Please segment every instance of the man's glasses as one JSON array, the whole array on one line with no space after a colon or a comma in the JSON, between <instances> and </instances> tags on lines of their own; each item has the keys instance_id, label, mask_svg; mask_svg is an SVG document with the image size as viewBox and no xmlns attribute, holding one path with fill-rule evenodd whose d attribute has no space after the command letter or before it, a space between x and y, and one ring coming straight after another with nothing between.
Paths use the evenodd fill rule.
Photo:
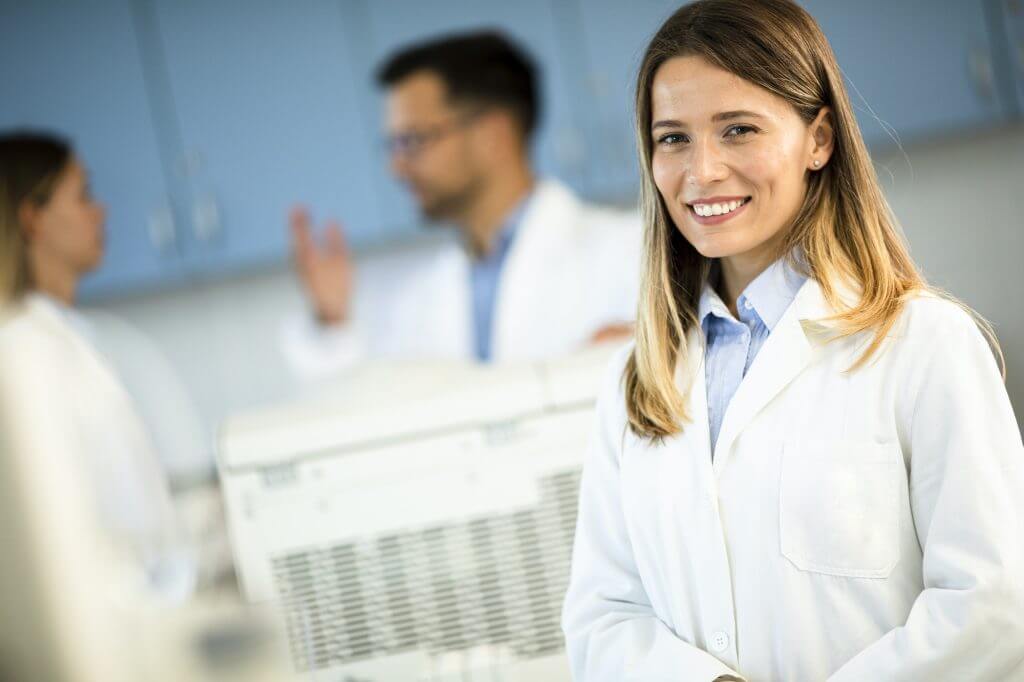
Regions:
<instances>
[{"instance_id":1,"label":"man's glasses","mask_svg":"<svg viewBox=\"0 0 1024 682\"><path fill-rule=\"evenodd\" d=\"M462 129L474 121L478 116L480 111L461 115L445 123L438 124L421 130L398 133L386 136L383 141L386 151L391 155L412 159L420 154L428 147L451 133Z\"/></svg>"}]
</instances>

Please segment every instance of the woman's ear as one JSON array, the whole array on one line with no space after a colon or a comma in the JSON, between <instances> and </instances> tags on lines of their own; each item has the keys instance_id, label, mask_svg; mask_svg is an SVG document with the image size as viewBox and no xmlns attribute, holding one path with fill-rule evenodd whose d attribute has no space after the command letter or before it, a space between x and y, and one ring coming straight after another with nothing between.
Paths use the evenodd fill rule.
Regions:
<instances>
[{"instance_id":1,"label":"woman's ear","mask_svg":"<svg viewBox=\"0 0 1024 682\"><path fill-rule=\"evenodd\" d=\"M820 109L817 115L810 125L808 130L811 140L811 149L807 164L810 170L819 170L827 164L832 154L834 147L834 117L830 107L825 106Z\"/></svg>"}]
</instances>

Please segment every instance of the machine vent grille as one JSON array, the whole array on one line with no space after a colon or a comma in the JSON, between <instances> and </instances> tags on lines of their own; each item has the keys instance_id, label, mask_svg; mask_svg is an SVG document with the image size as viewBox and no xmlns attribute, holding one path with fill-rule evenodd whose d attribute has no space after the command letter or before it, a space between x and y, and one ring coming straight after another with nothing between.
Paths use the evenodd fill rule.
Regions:
<instances>
[{"instance_id":1,"label":"machine vent grille","mask_svg":"<svg viewBox=\"0 0 1024 682\"><path fill-rule=\"evenodd\" d=\"M540 478L541 497L537 506L508 513L363 538L331 546L285 553L271 558L276 589L283 607L295 669L307 671L419 649L435 654L483 645L504 645L520 659L548 655L564 648L559 615L567 585L576 514L580 471L576 469Z\"/></svg>"}]
</instances>

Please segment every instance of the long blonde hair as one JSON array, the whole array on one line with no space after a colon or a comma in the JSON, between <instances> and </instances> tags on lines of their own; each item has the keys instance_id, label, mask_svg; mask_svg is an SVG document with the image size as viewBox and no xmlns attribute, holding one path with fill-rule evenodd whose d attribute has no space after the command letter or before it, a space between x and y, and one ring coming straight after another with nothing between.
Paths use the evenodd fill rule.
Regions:
<instances>
[{"instance_id":1,"label":"long blonde hair","mask_svg":"<svg viewBox=\"0 0 1024 682\"><path fill-rule=\"evenodd\" d=\"M636 87L636 129L642 178L641 200L645 226L644 262L634 350L623 373L629 425L638 436L659 439L679 432L688 418L686 401L675 382L676 365L686 360L688 331L699 327L696 311L711 263L681 235L668 213L652 176L651 89L656 71L668 58L696 55L788 101L806 124L812 122L823 107L831 107L835 139L832 157L823 169L810 173L805 198L776 255L789 258L791 265L819 283L826 300L837 313L828 319L838 339L872 329L873 337L851 370L859 368L877 352L912 294L931 289L911 259L897 222L884 198L855 118L835 57L817 23L806 11L790 0L701 0L677 10L654 35L640 64ZM852 305L840 294L841 283L853 284L861 297ZM796 251L804 254L799 262L791 257ZM990 328L980 319L983 328L992 338Z\"/></svg>"}]
</instances>

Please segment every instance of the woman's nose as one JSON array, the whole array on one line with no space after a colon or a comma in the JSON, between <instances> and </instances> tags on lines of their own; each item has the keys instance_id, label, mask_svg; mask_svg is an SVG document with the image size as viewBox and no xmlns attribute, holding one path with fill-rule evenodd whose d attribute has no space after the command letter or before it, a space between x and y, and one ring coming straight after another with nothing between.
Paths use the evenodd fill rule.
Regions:
<instances>
[{"instance_id":1,"label":"woman's nose","mask_svg":"<svg viewBox=\"0 0 1024 682\"><path fill-rule=\"evenodd\" d=\"M687 175L687 179L690 184L701 186L705 186L724 179L728 174L728 169L720 155L719 150L715 144L705 141L694 144Z\"/></svg>"}]
</instances>

